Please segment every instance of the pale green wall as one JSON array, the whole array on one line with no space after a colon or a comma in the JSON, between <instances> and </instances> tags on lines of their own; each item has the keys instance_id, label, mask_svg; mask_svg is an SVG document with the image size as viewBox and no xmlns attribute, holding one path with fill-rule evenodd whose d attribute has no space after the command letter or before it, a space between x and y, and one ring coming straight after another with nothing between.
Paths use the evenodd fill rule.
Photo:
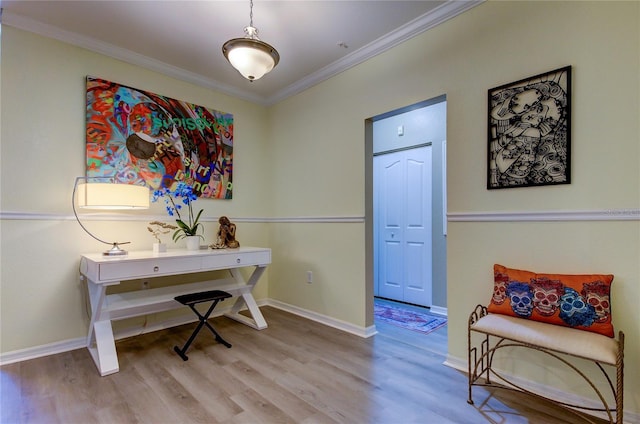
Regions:
<instances>
[{"instance_id":1,"label":"pale green wall","mask_svg":"<svg viewBox=\"0 0 640 424\"><path fill-rule=\"evenodd\" d=\"M272 224L244 224L251 244L269 244L274 253L268 277L268 297L360 326L371 324L371 281L365 244L367 225L357 218L369 213L365 192L368 182L365 142L365 119L444 94L447 98L448 199L449 213L508 211L537 211L630 210L640 208L640 131L638 125L640 93L640 2L487 2L360 65L267 109L66 45L7 28L2 29L2 211L71 214L69 203L72 179L83 172L84 76L90 74L234 113L236 120L235 200L206 203L210 216L277 217ZM476 303L486 303L491 291L493 262L548 272L610 272L616 275L613 293L615 326L627 332L625 409L640 413L640 311L640 221L547 222L449 222L447 260L450 357L465 360L467 314ZM101 249L69 218L38 221L2 221L1 325L3 353L85 335L87 323L76 273L79 253ZM489 88L567 65L573 65L572 184L560 186L486 191L486 95ZM109 229L132 237L137 248L150 242L140 223L119 223ZM536 369L524 363L518 371L544 381L550 381L555 369ZM354 222L314 222L313 217L355 217ZM576 379L569 377L559 382L560 387L579 392ZM305 284L306 270L314 270L315 284ZM18 311L27 305L33 316Z\"/></svg>"},{"instance_id":2,"label":"pale green wall","mask_svg":"<svg viewBox=\"0 0 640 424\"><path fill-rule=\"evenodd\" d=\"M447 98L448 213L552 211L637 210L640 206L640 134L638 126L639 106L640 2L487 2L433 29L271 108L275 216L362 215L367 210L363 194L370 175L365 175L365 119L444 94ZM614 323L627 333L626 408L633 411L640 411L640 373L635 365L640 359L640 252L640 221L543 222L449 222L447 256L449 332L449 355L466 362L466 328L468 315L476 304L488 302L492 287L492 264L498 263L548 272L610 272L616 275L613 291ZM568 65L573 66L572 181L570 185L487 191L486 186L486 119L487 89ZM369 306L370 281L363 281L364 267L369 264L359 243L364 240L366 226L355 224L297 224L273 228L271 240L274 251L286 251L290 245L295 249L287 264L277 261L271 269L270 297L360 324L371 322L361 315ZM312 288L301 286L301 270L317 268L336 276ZM553 368L540 370L521 363L523 375L544 383L559 372ZM584 395L573 376L567 376L558 386ZM345 235L357 237L353 252Z\"/></svg>"},{"instance_id":3,"label":"pale green wall","mask_svg":"<svg viewBox=\"0 0 640 424\"><path fill-rule=\"evenodd\" d=\"M72 46L3 25L2 32L2 71L1 92L3 101L1 143L1 190L2 214L13 212L19 219L1 220L1 319L0 338L2 353L81 337L87 332L88 321L85 309L84 287L78 280L79 254L102 250L107 247L89 238L72 218L71 197L74 179L85 172L85 76L91 75L231 113L235 123L234 199L229 201L202 199L196 203L205 210L207 240L212 243L217 226L214 220L221 215L242 218L269 216L269 145L264 135L267 131L267 112L265 108L189 84ZM109 222L87 221L85 225L101 236L133 241L128 250L150 249L153 239L146 229L146 222ZM238 238L245 245L267 245L268 230L265 223L238 223ZM169 220L160 202L144 213ZM257 298L267 297L268 274L258 287Z\"/></svg>"}]
</instances>

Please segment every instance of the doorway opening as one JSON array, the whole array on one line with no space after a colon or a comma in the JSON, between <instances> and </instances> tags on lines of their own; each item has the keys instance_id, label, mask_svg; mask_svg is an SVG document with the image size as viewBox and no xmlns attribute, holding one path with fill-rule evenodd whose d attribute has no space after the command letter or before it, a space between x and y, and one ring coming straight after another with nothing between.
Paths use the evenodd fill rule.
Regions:
<instances>
[{"instance_id":1,"label":"doorway opening","mask_svg":"<svg viewBox=\"0 0 640 424\"><path fill-rule=\"evenodd\" d=\"M368 310L374 311L374 302L389 300L407 308L426 308L427 312L446 317L446 96L442 96L402 108L366 120L366 163L367 181L366 198L367 254Z\"/></svg>"},{"instance_id":2,"label":"doorway opening","mask_svg":"<svg viewBox=\"0 0 640 424\"><path fill-rule=\"evenodd\" d=\"M413 346L446 357L447 353L448 335L447 319L441 315L431 313L430 308L398 302L382 298L374 297L374 323L378 336ZM391 308L391 313L386 309Z\"/></svg>"},{"instance_id":3,"label":"doorway opening","mask_svg":"<svg viewBox=\"0 0 640 424\"><path fill-rule=\"evenodd\" d=\"M428 307L432 305L433 278L432 265L432 167L432 143L428 142L421 145L377 153L374 153L374 194L374 242L375 278L374 295L406 303Z\"/></svg>"}]
</instances>

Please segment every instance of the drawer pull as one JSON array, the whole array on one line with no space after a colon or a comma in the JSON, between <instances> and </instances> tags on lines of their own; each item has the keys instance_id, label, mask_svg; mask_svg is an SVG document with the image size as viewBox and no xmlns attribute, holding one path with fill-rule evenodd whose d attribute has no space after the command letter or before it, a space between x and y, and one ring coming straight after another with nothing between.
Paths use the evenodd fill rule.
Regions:
<instances>
[{"instance_id":1,"label":"drawer pull","mask_svg":"<svg viewBox=\"0 0 640 424\"><path fill-rule=\"evenodd\" d=\"M236 263L239 263L237 264L241 263L241 258L237 258L236 261Z\"/></svg>"},{"instance_id":2,"label":"drawer pull","mask_svg":"<svg viewBox=\"0 0 640 424\"><path fill-rule=\"evenodd\" d=\"M158 266L154 266L153 270L154 272L158 272L159 271L159 267Z\"/></svg>"}]
</instances>

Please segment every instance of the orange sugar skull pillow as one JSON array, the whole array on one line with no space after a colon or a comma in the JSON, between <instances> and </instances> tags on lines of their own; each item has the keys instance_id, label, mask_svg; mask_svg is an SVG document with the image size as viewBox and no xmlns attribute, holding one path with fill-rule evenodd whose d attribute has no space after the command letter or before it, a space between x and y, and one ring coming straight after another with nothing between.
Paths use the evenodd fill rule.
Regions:
<instances>
[{"instance_id":1,"label":"orange sugar skull pillow","mask_svg":"<svg viewBox=\"0 0 640 424\"><path fill-rule=\"evenodd\" d=\"M544 274L509 268L496 264L494 268L494 289L488 309L490 313L502 314L595 332L610 337L614 336L611 314L611 286L614 275L606 274L587 274L583 275L561 274Z\"/></svg>"}]
</instances>

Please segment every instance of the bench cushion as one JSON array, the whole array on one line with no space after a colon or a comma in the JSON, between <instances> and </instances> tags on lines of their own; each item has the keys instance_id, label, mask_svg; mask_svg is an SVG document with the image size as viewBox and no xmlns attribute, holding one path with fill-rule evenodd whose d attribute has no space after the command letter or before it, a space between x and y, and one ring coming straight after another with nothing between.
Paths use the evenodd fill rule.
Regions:
<instances>
[{"instance_id":1,"label":"bench cushion","mask_svg":"<svg viewBox=\"0 0 640 424\"><path fill-rule=\"evenodd\" d=\"M494 289L491 301L488 306L489 312L549 323L597 333L610 337L615 336L611 318L611 301L610 290L614 275L606 274L587 274L583 275L561 274L546 274L510 268L495 263L494 268Z\"/></svg>"},{"instance_id":2,"label":"bench cushion","mask_svg":"<svg viewBox=\"0 0 640 424\"><path fill-rule=\"evenodd\" d=\"M593 332L579 331L575 329L498 314L489 314L484 316L471 326L472 330L487 334L534 345L579 357L597 361L606 364L615 365L618 351L618 342L614 339Z\"/></svg>"}]
</instances>

